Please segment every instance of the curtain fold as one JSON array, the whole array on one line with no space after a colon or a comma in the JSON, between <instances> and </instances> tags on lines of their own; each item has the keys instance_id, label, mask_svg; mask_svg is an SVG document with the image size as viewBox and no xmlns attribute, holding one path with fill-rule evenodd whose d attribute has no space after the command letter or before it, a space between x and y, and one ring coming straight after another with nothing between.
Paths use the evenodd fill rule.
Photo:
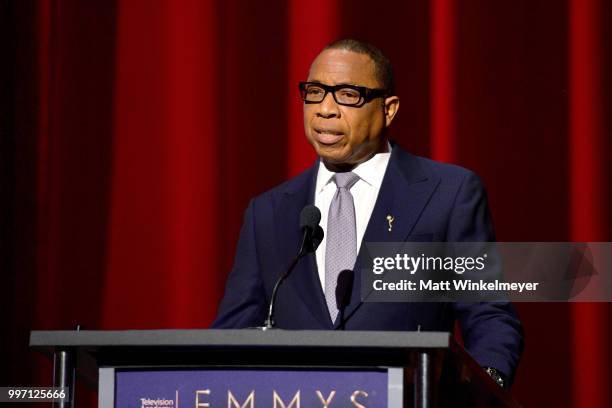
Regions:
<instances>
[{"instance_id":1,"label":"curtain fold","mask_svg":"<svg viewBox=\"0 0 612 408\"><path fill-rule=\"evenodd\" d=\"M569 0L569 7L569 112L570 154L571 220L571 240L576 241L603 241L610 239L605 227L606 209L610 206L605 202L606 186L610 179L606 174L604 129L605 123L603 117L605 83L602 70L604 43L602 26L603 6L601 0ZM612 406L612 397L607 387L606 374L609 368L610 354L608 345L611 339L609 327L612 309L609 304L581 303L571 305L571 327L574 398L574 406ZM599 273L608 273L612 271L599 271Z\"/></svg>"},{"instance_id":2,"label":"curtain fold","mask_svg":"<svg viewBox=\"0 0 612 408\"><path fill-rule=\"evenodd\" d=\"M290 0L288 14L288 30L286 34L288 38L288 80L286 84L288 113L288 130L287 171L289 176L295 176L313 164L316 157L304 135L304 126L301 103L299 103L298 82L307 80L310 64L324 46L335 40L340 35L341 23L339 5L337 1L315 0L306 2L299 0Z\"/></svg>"}]
</instances>

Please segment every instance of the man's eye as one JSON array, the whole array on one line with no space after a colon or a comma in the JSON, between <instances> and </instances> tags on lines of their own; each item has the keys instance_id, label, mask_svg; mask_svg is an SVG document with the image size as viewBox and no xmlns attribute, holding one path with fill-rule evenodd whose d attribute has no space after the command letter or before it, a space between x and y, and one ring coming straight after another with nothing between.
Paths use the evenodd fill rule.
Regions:
<instances>
[{"instance_id":1,"label":"man's eye","mask_svg":"<svg viewBox=\"0 0 612 408\"><path fill-rule=\"evenodd\" d=\"M307 94L310 95L320 95L322 92L323 94L323 89L319 88L307 88L306 91Z\"/></svg>"},{"instance_id":2,"label":"man's eye","mask_svg":"<svg viewBox=\"0 0 612 408\"><path fill-rule=\"evenodd\" d=\"M359 98L359 92L349 88L345 88L347 89L341 89L338 91L339 95L339 96L349 98Z\"/></svg>"}]
</instances>

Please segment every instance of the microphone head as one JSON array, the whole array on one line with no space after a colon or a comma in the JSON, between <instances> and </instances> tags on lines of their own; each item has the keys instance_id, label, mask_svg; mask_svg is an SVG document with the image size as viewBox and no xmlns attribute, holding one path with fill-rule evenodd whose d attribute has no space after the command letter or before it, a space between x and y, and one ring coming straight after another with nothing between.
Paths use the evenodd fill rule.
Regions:
<instances>
[{"instance_id":1,"label":"microphone head","mask_svg":"<svg viewBox=\"0 0 612 408\"><path fill-rule=\"evenodd\" d=\"M310 253L316 251L318 247L321 243L323 239L324 235L324 232L321 226L317 225L312 234L311 249Z\"/></svg>"},{"instance_id":2,"label":"microphone head","mask_svg":"<svg viewBox=\"0 0 612 408\"><path fill-rule=\"evenodd\" d=\"M300 229L307 228L314 230L319 223L321 218L321 214L319 209L313 205L306 205L302 210L300 214Z\"/></svg>"},{"instance_id":3,"label":"microphone head","mask_svg":"<svg viewBox=\"0 0 612 408\"><path fill-rule=\"evenodd\" d=\"M341 271L338 276L337 280L337 284L335 292L336 298L336 305L338 310L342 310L350 304L351 295L353 287L354 277L354 271L347 269Z\"/></svg>"}]
</instances>

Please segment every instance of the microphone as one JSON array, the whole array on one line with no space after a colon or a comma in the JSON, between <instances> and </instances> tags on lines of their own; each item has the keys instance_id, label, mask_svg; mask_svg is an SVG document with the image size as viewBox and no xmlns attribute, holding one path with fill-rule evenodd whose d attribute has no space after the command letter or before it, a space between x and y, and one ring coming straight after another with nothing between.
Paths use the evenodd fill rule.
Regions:
<instances>
[{"instance_id":1,"label":"microphone","mask_svg":"<svg viewBox=\"0 0 612 408\"><path fill-rule=\"evenodd\" d=\"M275 324L274 317L274 308L278 290L280 286L293 270L297 264L297 262L307 254L315 251L322 241L324 234L323 229L318 225L321 218L320 210L315 205L308 205L302 209L300 216L300 228L302 231L302 240L297 254L289 266L285 273L281 275L275 284L272 292L267 317L261 330L266 330L273 329Z\"/></svg>"},{"instance_id":2,"label":"microphone","mask_svg":"<svg viewBox=\"0 0 612 408\"><path fill-rule=\"evenodd\" d=\"M338 276L337 280L337 284L335 292L336 301L336 305L339 312L340 324L339 329L344 331L344 313L346 308L350 303L354 280L354 271L347 269L341 271Z\"/></svg>"},{"instance_id":3,"label":"microphone","mask_svg":"<svg viewBox=\"0 0 612 408\"><path fill-rule=\"evenodd\" d=\"M300 228L302 231L302 241L298 255L298 259L309 253L314 252L321 242L323 237L323 231L319 224L321 217L320 209L313 205L308 205L303 208L300 214Z\"/></svg>"}]
</instances>

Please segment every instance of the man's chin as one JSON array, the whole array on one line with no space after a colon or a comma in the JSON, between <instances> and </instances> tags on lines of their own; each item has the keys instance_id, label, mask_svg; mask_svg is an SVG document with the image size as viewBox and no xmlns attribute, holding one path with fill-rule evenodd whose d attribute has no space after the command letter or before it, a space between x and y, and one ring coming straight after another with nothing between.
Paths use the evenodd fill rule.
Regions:
<instances>
[{"instance_id":1,"label":"man's chin","mask_svg":"<svg viewBox=\"0 0 612 408\"><path fill-rule=\"evenodd\" d=\"M344 156L320 155L321 160L328 170L336 172L349 171L357 165L354 163L348 157Z\"/></svg>"},{"instance_id":2,"label":"man's chin","mask_svg":"<svg viewBox=\"0 0 612 408\"><path fill-rule=\"evenodd\" d=\"M323 147L319 147L317 150L318 154L324 162L336 165L341 164L345 164L349 162L350 157L338 148L334 148L327 146Z\"/></svg>"}]
</instances>

